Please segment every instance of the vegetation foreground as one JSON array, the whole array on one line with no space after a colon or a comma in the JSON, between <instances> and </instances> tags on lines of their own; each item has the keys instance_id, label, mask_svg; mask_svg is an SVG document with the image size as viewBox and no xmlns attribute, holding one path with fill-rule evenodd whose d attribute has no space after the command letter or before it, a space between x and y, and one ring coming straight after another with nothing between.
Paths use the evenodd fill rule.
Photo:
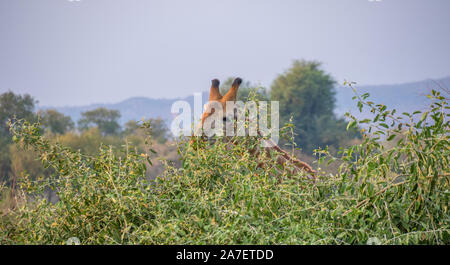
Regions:
<instances>
[{"instance_id":1,"label":"vegetation foreground","mask_svg":"<svg viewBox=\"0 0 450 265\"><path fill-rule=\"evenodd\" d=\"M290 175L288 169L273 168L270 157L266 157L265 168L258 168L258 161L248 153L248 145L257 144L253 138L235 138L232 146L221 140L204 147L191 145L188 140L179 142L179 152L183 165L179 169L167 163L162 177L151 180L145 177L146 165L152 157L128 145L124 146L122 154L118 155L109 147L103 146L99 155L88 156L48 140L40 134L39 126L23 120L15 121L10 124L14 140L20 147L37 152L42 163L54 171L49 179L31 179L25 174L20 178L15 196L17 203L14 210L0 214L0 244L65 244L69 238L76 237L84 244L450 244L449 185L450 177L448 165L449 151L449 128L447 99L434 90L430 96L431 104L427 111L401 114L366 100L368 95L357 96L359 109L368 108L375 118L358 121L349 115L348 129L362 126L363 139L361 143L339 151L336 157L326 150L316 150L318 174L314 181L301 175ZM56 191L59 201L52 204L39 194L50 187ZM339 164L338 174L326 174L320 168L330 163ZM5 193L7 188L3 186L1 193Z\"/></svg>"}]
</instances>

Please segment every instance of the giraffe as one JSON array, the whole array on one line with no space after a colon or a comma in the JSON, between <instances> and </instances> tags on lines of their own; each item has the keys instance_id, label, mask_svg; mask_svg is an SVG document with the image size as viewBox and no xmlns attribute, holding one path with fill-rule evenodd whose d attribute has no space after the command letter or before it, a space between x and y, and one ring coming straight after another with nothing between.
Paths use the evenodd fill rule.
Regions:
<instances>
[{"instance_id":1,"label":"giraffe","mask_svg":"<svg viewBox=\"0 0 450 265\"><path fill-rule=\"evenodd\" d=\"M312 167L306 163L294 157L282 149L271 139L263 139L262 135L258 129L257 134L260 141L266 141L266 144L258 148L253 147L249 148L250 154L256 157L260 157L264 151L269 157L274 153L276 157L275 158L276 163L283 168L289 163L293 168L292 174L302 171L309 173L308 178L315 178L316 171L312 169ZM226 122L226 103L229 101L235 102L239 87L242 82L242 79L238 77L233 82L230 88L226 94L222 95L219 90L220 81L217 79L212 79L210 89L209 100L201 117L201 122L198 124L197 129L202 128L206 120L216 111L210 107L212 102L217 102L222 106L223 112L223 121ZM257 167L264 167L264 163L260 162Z\"/></svg>"}]
</instances>

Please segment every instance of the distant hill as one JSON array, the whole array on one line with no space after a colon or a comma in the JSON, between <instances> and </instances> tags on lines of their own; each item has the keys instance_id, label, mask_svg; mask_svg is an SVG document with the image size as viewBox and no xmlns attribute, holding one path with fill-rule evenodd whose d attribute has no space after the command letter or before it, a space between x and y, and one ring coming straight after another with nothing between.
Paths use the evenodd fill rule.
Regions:
<instances>
[{"instance_id":1,"label":"distant hill","mask_svg":"<svg viewBox=\"0 0 450 265\"><path fill-rule=\"evenodd\" d=\"M382 103L390 107L396 108L398 112L411 111L423 108L427 106L425 95L433 88L440 86L450 89L450 76L445 78L434 80L427 80L409 83L388 85L362 86L355 85L359 93L370 93L370 100L378 103ZM69 116L75 121L79 120L82 112L100 107L119 110L122 116L119 123L123 124L130 120L140 120L143 118L163 118L169 126L174 116L171 112L172 103L178 100L187 100L191 106L193 112L193 96L184 98L168 99L154 99L142 97L135 97L127 99L118 103L110 104L95 104L84 106L58 107L53 108ZM337 101L335 113L339 116L343 116L346 111L350 111L358 117L365 117L367 113L360 114L356 106L356 101L352 101L353 91L348 87L336 86L336 95ZM202 100L203 104L208 100L208 91L202 92ZM43 106L39 109L48 109L54 107L48 106Z\"/></svg>"},{"instance_id":2,"label":"distant hill","mask_svg":"<svg viewBox=\"0 0 450 265\"><path fill-rule=\"evenodd\" d=\"M185 98L167 99L154 99L143 97L135 97L127 99L118 103L108 104L94 104L83 106L57 107L45 106L40 107L40 109L55 109L62 113L71 117L73 121L78 121L81 117L81 113L101 107L106 107L104 108L119 110L121 114L120 122L122 125L131 120L138 120L152 118L163 118L169 125L174 116L171 112L171 107L174 102L178 100L183 100L189 102L193 111L194 96L190 96ZM207 92L202 92L202 102L205 103L209 97Z\"/></svg>"},{"instance_id":3,"label":"distant hill","mask_svg":"<svg viewBox=\"0 0 450 265\"><path fill-rule=\"evenodd\" d=\"M384 104L389 108L396 108L398 113L405 112L411 112L423 109L427 107L429 102L425 95L430 93L431 89L443 88L450 89L450 75L449 77L433 80L430 79L421 81L401 84L385 85L363 86L353 85L357 90L358 94L369 93L370 95L370 101ZM356 105L356 101L351 99L354 95L353 90L349 87L338 86L336 89L336 96L337 102L335 112L338 116L343 116L348 110L357 117L361 118L371 114L367 112L360 113Z\"/></svg>"}]
</instances>

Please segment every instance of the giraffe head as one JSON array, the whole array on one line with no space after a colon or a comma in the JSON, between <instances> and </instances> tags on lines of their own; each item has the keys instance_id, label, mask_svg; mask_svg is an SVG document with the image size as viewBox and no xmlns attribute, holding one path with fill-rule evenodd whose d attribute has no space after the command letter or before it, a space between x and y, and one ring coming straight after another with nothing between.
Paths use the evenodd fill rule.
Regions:
<instances>
[{"instance_id":1,"label":"giraffe head","mask_svg":"<svg viewBox=\"0 0 450 265\"><path fill-rule=\"evenodd\" d=\"M233 82L228 92L224 95L220 94L219 87L220 81L217 79L213 79L211 82L211 86L210 90L209 101L205 107L205 111L200 119L202 127L206 119L214 113L214 108L211 108L212 102L218 102L222 107L223 113L223 117L225 120L226 106L226 101L236 101L237 92L239 87L242 82L242 79L238 77Z\"/></svg>"}]
</instances>

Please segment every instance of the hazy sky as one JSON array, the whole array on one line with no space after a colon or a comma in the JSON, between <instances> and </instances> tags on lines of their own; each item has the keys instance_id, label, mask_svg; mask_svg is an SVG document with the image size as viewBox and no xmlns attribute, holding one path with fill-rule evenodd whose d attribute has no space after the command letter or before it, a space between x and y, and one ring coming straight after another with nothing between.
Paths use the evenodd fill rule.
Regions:
<instances>
[{"instance_id":1,"label":"hazy sky","mask_svg":"<svg viewBox=\"0 0 450 265\"><path fill-rule=\"evenodd\" d=\"M208 90L211 79L217 77L223 79L229 76L237 76L269 87L273 79L288 68L294 59L318 60L323 62L323 68L341 84L345 78L363 84L381 84L400 83L450 75L450 0L384 0L377 2L366 0L255 0L223 1L165 0L156 1L144 0L0 0L0 93L9 90L19 93L29 93L39 100L41 105L79 105L99 102L111 103L135 96L171 98L190 95L195 92Z\"/></svg>"}]
</instances>

